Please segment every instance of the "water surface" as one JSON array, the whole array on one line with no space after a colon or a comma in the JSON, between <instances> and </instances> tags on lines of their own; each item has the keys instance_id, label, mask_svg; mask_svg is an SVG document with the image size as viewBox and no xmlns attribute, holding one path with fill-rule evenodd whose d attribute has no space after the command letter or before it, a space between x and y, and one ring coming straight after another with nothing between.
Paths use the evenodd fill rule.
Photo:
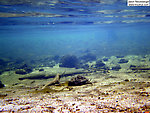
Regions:
<instances>
[{"instance_id":1,"label":"water surface","mask_svg":"<svg viewBox=\"0 0 150 113\"><path fill-rule=\"evenodd\" d=\"M128 7L126 4L126 0L75 0L20 0L22 1L14 0L1 0L0 3L0 57L10 57L15 58L19 57L26 58L45 55L58 55L73 54L79 56L87 52L91 52L99 56L124 55L135 54L142 55L150 53L150 49L149 45L150 41L149 37L150 35L149 28L150 30L150 7Z\"/></svg>"}]
</instances>

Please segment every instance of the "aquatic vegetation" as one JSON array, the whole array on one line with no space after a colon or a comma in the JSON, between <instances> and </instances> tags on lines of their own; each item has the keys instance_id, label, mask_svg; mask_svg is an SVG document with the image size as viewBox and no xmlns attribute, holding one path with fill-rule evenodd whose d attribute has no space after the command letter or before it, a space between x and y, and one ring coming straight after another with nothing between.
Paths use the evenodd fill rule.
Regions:
<instances>
[{"instance_id":1,"label":"aquatic vegetation","mask_svg":"<svg viewBox=\"0 0 150 113\"><path fill-rule=\"evenodd\" d=\"M78 68L79 66L79 59L74 55L64 55L60 60L60 65L58 66L62 67L73 68Z\"/></svg>"}]
</instances>

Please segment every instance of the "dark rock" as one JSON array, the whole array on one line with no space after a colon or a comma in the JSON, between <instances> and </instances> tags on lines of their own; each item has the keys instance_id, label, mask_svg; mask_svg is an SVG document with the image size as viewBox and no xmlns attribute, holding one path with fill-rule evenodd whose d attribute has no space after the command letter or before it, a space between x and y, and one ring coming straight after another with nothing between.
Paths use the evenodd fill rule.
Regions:
<instances>
[{"instance_id":1,"label":"dark rock","mask_svg":"<svg viewBox=\"0 0 150 113\"><path fill-rule=\"evenodd\" d=\"M54 61L58 62L60 58L60 56L59 55L55 55L53 58Z\"/></svg>"},{"instance_id":2,"label":"dark rock","mask_svg":"<svg viewBox=\"0 0 150 113\"><path fill-rule=\"evenodd\" d=\"M28 73L23 69L18 69L14 72L17 74L20 74L23 75Z\"/></svg>"},{"instance_id":3,"label":"dark rock","mask_svg":"<svg viewBox=\"0 0 150 113\"><path fill-rule=\"evenodd\" d=\"M61 62L60 67L62 67L75 68L77 68L79 65L78 66L79 62L78 58L74 55L66 55L64 56L60 59L60 64Z\"/></svg>"},{"instance_id":4,"label":"dark rock","mask_svg":"<svg viewBox=\"0 0 150 113\"><path fill-rule=\"evenodd\" d=\"M20 66L19 65L18 70L22 70L23 71L27 74L27 73L31 73L32 71L32 67L30 67L26 64L24 64ZM24 74L23 73L23 72L20 71L20 73ZM18 72L19 74L19 71ZM17 74L17 73L16 72L16 74Z\"/></svg>"},{"instance_id":5,"label":"dark rock","mask_svg":"<svg viewBox=\"0 0 150 113\"><path fill-rule=\"evenodd\" d=\"M148 14L146 15L144 16L146 17L150 17L150 15Z\"/></svg>"},{"instance_id":6,"label":"dark rock","mask_svg":"<svg viewBox=\"0 0 150 113\"><path fill-rule=\"evenodd\" d=\"M112 67L112 70L119 71L121 68L121 66L119 65Z\"/></svg>"},{"instance_id":7,"label":"dark rock","mask_svg":"<svg viewBox=\"0 0 150 113\"><path fill-rule=\"evenodd\" d=\"M44 71L44 69L39 69L39 71Z\"/></svg>"},{"instance_id":8,"label":"dark rock","mask_svg":"<svg viewBox=\"0 0 150 113\"><path fill-rule=\"evenodd\" d=\"M0 76L3 72L2 69L1 71L0 69Z\"/></svg>"},{"instance_id":9,"label":"dark rock","mask_svg":"<svg viewBox=\"0 0 150 113\"><path fill-rule=\"evenodd\" d=\"M78 86L87 84L91 84L91 82L86 78L80 75L78 75L78 76L71 79L68 83L69 86Z\"/></svg>"},{"instance_id":10,"label":"dark rock","mask_svg":"<svg viewBox=\"0 0 150 113\"><path fill-rule=\"evenodd\" d=\"M88 53L86 54L81 57L80 58L85 61L88 62L88 61L92 61L96 60L96 55L95 55L91 53Z\"/></svg>"},{"instance_id":11,"label":"dark rock","mask_svg":"<svg viewBox=\"0 0 150 113\"><path fill-rule=\"evenodd\" d=\"M124 59L119 59L121 60L117 63L128 63L128 60Z\"/></svg>"},{"instance_id":12,"label":"dark rock","mask_svg":"<svg viewBox=\"0 0 150 113\"><path fill-rule=\"evenodd\" d=\"M0 65L5 65L5 61L1 59L0 60Z\"/></svg>"},{"instance_id":13,"label":"dark rock","mask_svg":"<svg viewBox=\"0 0 150 113\"><path fill-rule=\"evenodd\" d=\"M108 61L110 59L108 58L103 58L103 61Z\"/></svg>"},{"instance_id":14,"label":"dark rock","mask_svg":"<svg viewBox=\"0 0 150 113\"><path fill-rule=\"evenodd\" d=\"M30 62L31 64L35 64L37 62L35 60L31 60Z\"/></svg>"},{"instance_id":15,"label":"dark rock","mask_svg":"<svg viewBox=\"0 0 150 113\"><path fill-rule=\"evenodd\" d=\"M53 60L53 56L46 56L45 58L41 58L40 61L47 61L45 62L49 61L52 61Z\"/></svg>"},{"instance_id":16,"label":"dark rock","mask_svg":"<svg viewBox=\"0 0 150 113\"><path fill-rule=\"evenodd\" d=\"M140 71L144 70L146 71L150 70L150 67L143 67L137 66L139 67L133 67L130 69L135 70L142 70Z\"/></svg>"},{"instance_id":17,"label":"dark rock","mask_svg":"<svg viewBox=\"0 0 150 113\"><path fill-rule=\"evenodd\" d=\"M0 97L3 98L1 97L5 97L9 94L4 93L0 93Z\"/></svg>"},{"instance_id":18,"label":"dark rock","mask_svg":"<svg viewBox=\"0 0 150 113\"><path fill-rule=\"evenodd\" d=\"M96 66L95 64L96 68L105 66L105 62L104 64L101 60L97 60L99 61L96 61Z\"/></svg>"},{"instance_id":19,"label":"dark rock","mask_svg":"<svg viewBox=\"0 0 150 113\"><path fill-rule=\"evenodd\" d=\"M21 64L25 61L23 59L19 58L17 60L16 58L15 64Z\"/></svg>"},{"instance_id":20,"label":"dark rock","mask_svg":"<svg viewBox=\"0 0 150 113\"><path fill-rule=\"evenodd\" d=\"M86 69L90 68L89 67L89 65L87 64L85 64L81 66L81 68Z\"/></svg>"},{"instance_id":21,"label":"dark rock","mask_svg":"<svg viewBox=\"0 0 150 113\"><path fill-rule=\"evenodd\" d=\"M24 71L25 69L26 73L31 73L33 71L32 68L25 68Z\"/></svg>"},{"instance_id":22,"label":"dark rock","mask_svg":"<svg viewBox=\"0 0 150 113\"><path fill-rule=\"evenodd\" d=\"M126 79L123 81L128 82L129 82L129 79Z\"/></svg>"},{"instance_id":23,"label":"dark rock","mask_svg":"<svg viewBox=\"0 0 150 113\"><path fill-rule=\"evenodd\" d=\"M106 70L110 70L109 67L105 66L101 67L100 69Z\"/></svg>"},{"instance_id":24,"label":"dark rock","mask_svg":"<svg viewBox=\"0 0 150 113\"><path fill-rule=\"evenodd\" d=\"M123 58L125 56L116 56L116 58Z\"/></svg>"},{"instance_id":25,"label":"dark rock","mask_svg":"<svg viewBox=\"0 0 150 113\"><path fill-rule=\"evenodd\" d=\"M0 66L4 66L3 67L7 65L8 61L6 61L2 59L0 59Z\"/></svg>"},{"instance_id":26,"label":"dark rock","mask_svg":"<svg viewBox=\"0 0 150 113\"><path fill-rule=\"evenodd\" d=\"M133 65L130 65L130 68L135 68L137 66Z\"/></svg>"},{"instance_id":27,"label":"dark rock","mask_svg":"<svg viewBox=\"0 0 150 113\"><path fill-rule=\"evenodd\" d=\"M19 67L19 69L23 69L28 67L27 64L23 64L23 65Z\"/></svg>"},{"instance_id":28,"label":"dark rock","mask_svg":"<svg viewBox=\"0 0 150 113\"><path fill-rule=\"evenodd\" d=\"M11 85L13 86L18 85L20 83L15 83L13 84Z\"/></svg>"},{"instance_id":29,"label":"dark rock","mask_svg":"<svg viewBox=\"0 0 150 113\"><path fill-rule=\"evenodd\" d=\"M6 87L5 86L0 80L0 88Z\"/></svg>"},{"instance_id":30,"label":"dark rock","mask_svg":"<svg viewBox=\"0 0 150 113\"><path fill-rule=\"evenodd\" d=\"M52 61L50 62L46 64L44 64L48 67L52 67L56 65L56 62L54 61Z\"/></svg>"}]
</instances>

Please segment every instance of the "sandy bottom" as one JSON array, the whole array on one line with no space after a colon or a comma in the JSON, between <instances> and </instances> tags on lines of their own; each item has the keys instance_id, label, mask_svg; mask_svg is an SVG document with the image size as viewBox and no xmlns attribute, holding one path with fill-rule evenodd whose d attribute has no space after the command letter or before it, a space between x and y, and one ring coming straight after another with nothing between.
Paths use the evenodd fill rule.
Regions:
<instances>
[{"instance_id":1,"label":"sandy bottom","mask_svg":"<svg viewBox=\"0 0 150 113\"><path fill-rule=\"evenodd\" d=\"M150 78L143 76L145 73L129 73L113 72L108 73L110 74L93 73L84 76L91 80L93 84L89 84L80 86L75 86L71 87L65 86L51 86L47 89L43 90L38 90L43 86L41 86L35 82L34 85L29 86L7 87L0 89L0 112L13 112L20 113L18 112L24 113L28 112L33 113L50 112L48 113L87 113L110 112L146 112L150 112Z\"/></svg>"}]
</instances>

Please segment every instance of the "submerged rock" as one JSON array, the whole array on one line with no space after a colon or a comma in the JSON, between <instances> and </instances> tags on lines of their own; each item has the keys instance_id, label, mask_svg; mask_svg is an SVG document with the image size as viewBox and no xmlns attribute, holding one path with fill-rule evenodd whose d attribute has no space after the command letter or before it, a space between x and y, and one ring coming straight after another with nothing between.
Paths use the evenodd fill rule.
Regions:
<instances>
[{"instance_id":1,"label":"submerged rock","mask_svg":"<svg viewBox=\"0 0 150 113\"><path fill-rule=\"evenodd\" d=\"M84 64L80 67L84 69L89 69L89 65L88 64Z\"/></svg>"},{"instance_id":2,"label":"submerged rock","mask_svg":"<svg viewBox=\"0 0 150 113\"><path fill-rule=\"evenodd\" d=\"M24 69L27 73L31 73L33 71L32 68L29 67Z\"/></svg>"},{"instance_id":3,"label":"submerged rock","mask_svg":"<svg viewBox=\"0 0 150 113\"><path fill-rule=\"evenodd\" d=\"M117 71L119 71L121 68L121 66L119 65L112 67L112 70Z\"/></svg>"},{"instance_id":4,"label":"submerged rock","mask_svg":"<svg viewBox=\"0 0 150 113\"><path fill-rule=\"evenodd\" d=\"M2 69L1 71L0 69L0 76L3 72Z\"/></svg>"},{"instance_id":5,"label":"submerged rock","mask_svg":"<svg viewBox=\"0 0 150 113\"><path fill-rule=\"evenodd\" d=\"M54 61L58 63L59 59L60 59L60 56L59 55L55 55L53 58Z\"/></svg>"},{"instance_id":6,"label":"submerged rock","mask_svg":"<svg viewBox=\"0 0 150 113\"><path fill-rule=\"evenodd\" d=\"M6 87L5 86L0 80L0 88Z\"/></svg>"},{"instance_id":7,"label":"submerged rock","mask_svg":"<svg viewBox=\"0 0 150 113\"><path fill-rule=\"evenodd\" d=\"M78 86L87 84L91 84L91 82L86 78L80 75L78 75L78 76L73 78L68 82L68 86Z\"/></svg>"},{"instance_id":8,"label":"submerged rock","mask_svg":"<svg viewBox=\"0 0 150 113\"><path fill-rule=\"evenodd\" d=\"M78 58L74 55L67 55L63 56L60 60L60 64L61 62L60 67L74 68L77 68L79 63L79 62Z\"/></svg>"},{"instance_id":9,"label":"submerged rock","mask_svg":"<svg viewBox=\"0 0 150 113\"><path fill-rule=\"evenodd\" d=\"M103 58L103 61L108 61L110 59L108 58Z\"/></svg>"},{"instance_id":10,"label":"submerged rock","mask_svg":"<svg viewBox=\"0 0 150 113\"><path fill-rule=\"evenodd\" d=\"M116 56L116 58L123 58L125 56Z\"/></svg>"},{"instance_id":11,"label":"submerged rock","mask_svg":"<svg viewBox=\"0 0 150 113\"><path fill-rule=\"evenodd\" d=\"M20 66L19 69L24 69L28 67L27 64L24 64Z\"/></svg>"},{"instance_id":12,"label":"submerged rock","mask_svg":"<svg viewBox=\"0 0 150 113\"><path fill-rule=\"evenodd\" d=\"M139 66L137 67L130 67L130 69L135 70L145 70L146 71L150 70L150 67L147 67Z\"/></svg>"},{"instance_id":13,"label":"submerged rock","mask_svg":"<svg viewBox=\"0 0 150 113\"><path fill-rule=\"evenodd\" d=\"M130 65L130 68L135 68L137 66L135 65Z\"/></svg>"},{"instance_id":14,"label":"submerged rock","mask_svg":"<svg viewBox=\"0 0 150 113\"><path fill-rule=\"evenodd\" d=\"M44 71L44 69L39 69L39 71Z\"/></svg>"},{"instance_id":15,"label":"submerged rock","mask_svg":"<svg viewBox=\"0 0 150 113\"><path fill-rule=\"evenodd\" d=\"M96 55L91 53L88 53L84 55L80 58L83 60L87 62L89 61L93 61L96 60Z\"/></svg>"},{"instance_id":16,"label":"submerged rock","mask_svg":"<svg viewBox=\"0 0 150 113\"><path fill-rule=\"evenodd\" d=\"M24 75L28 73L23 69L18 69L14 72L17 74L19 74Z\"/></svg>"},{"instance_id":17,"label":"submerged rock","mask_svg":"<svg viewBox=\"0 0 150 113\"><path fill-rule=\"evenodd\" d=\"M119 59L121 60L117 63L128 63L128 60L124 59Z\"/></svg>"},{"instance_id":18,"label":"submerged rock","mask_svg":"<svg viewBox=\"0 0 150 113\"><path fill-rule=\"evenodd\" d=\"M0 59L0 65L5 65L7 63L2 59Z\"/></svg>"},{"instance_id":19,"label":"submerged rock","mask_svg":"<svg viewBox=\"0 0 150 113\"><path fill-rule=\"evenodd\" d=\"M36 70L29 74L23 75L19 78L19 80L28 79L43 79L56 77L54 76L59 73L60 75L65 74L62 76L66 76L75 74L88 73L88 72L82 69L67 68L61 68L63 67L57 68L53 68L49 67L45 68L47 67L44 68L43 66L44 70L45 71L42 71Z\"/></svg>"},{"instance_id":20,"label":"submerged rock","mask_svg":"<svg viewBox=\"0 0 150 113\"><path fill-rule=\"evenodd\" d=\"M96 61L96 66L95 64L96 68L105 66L105 62L104 64L101 60L97 60L99 61Z\"/></svg>"},{"instance_id":21,"label":"submerged rock","mask_svg":"<svg viewBox=\"0 0 150 113\"><path fill-rule=\"evenodd\" d=\"M22 69L25 70L26 74L29 73L33 72L32 71L32 68L26 64L23 64L23 65L18 68L18 69Z\"/></svg>"}]
</instances>

